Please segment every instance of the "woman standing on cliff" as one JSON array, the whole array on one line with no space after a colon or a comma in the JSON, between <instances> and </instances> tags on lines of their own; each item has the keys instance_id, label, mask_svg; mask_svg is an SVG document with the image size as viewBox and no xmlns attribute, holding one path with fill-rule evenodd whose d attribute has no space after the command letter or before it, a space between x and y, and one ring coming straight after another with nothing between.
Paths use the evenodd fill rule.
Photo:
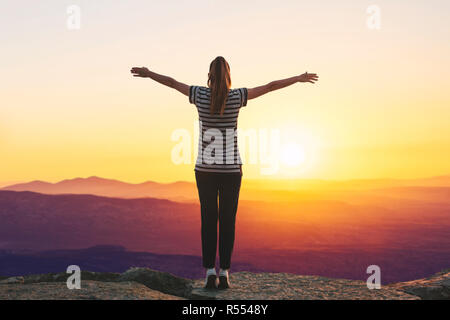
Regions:
<instances>
[{"instance_id":1,"label":"woman standing on cliff","mask_svg":"<svg viewBox=\"0 0 450 320\"><path fill-rule=\"evenodd\" d=\"M195 175L201 207L201 230L203 266L206 270L205 288L210 289L218 288L223 289L229 288L229 272L235 236L235 222L242 176L242 165L237 142L237 121L240 109L247 105L247 101L258 97L269 92L286 87L298 82L308 82L313 83L318 80L318 75L307 73L285 79L273 81L267 84L253 88L245 88L231 89L231 80L229 63L221 56L217 56L211 63L209 69L207 87L201 86L189 86L174 79L151 71L144 67L133 67L130 72L136 77L149 78L174 89L189 97L189 102L195 105L198 112L200 124L198 155L195 167ZM215 267L217 240L217 227L219 221L219 252L220 268L218 280Z\"/></svg>"}]
</instances>

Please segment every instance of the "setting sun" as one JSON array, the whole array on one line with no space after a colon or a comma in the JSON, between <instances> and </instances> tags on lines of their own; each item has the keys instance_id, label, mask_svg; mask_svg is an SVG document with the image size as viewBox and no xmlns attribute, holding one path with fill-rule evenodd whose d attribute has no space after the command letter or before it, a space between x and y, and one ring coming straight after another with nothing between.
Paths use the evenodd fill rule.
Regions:
<instances>
[{"instance_id":1,"label":"setting sun","mask_svg":"<svg viewBox=\"0 0 450 320\"><path fill-rule=\"evenodd\" d=\"M294 167L304 163L305 159L305 151L303 147L296 143L289 143L282 146L281 158L281 162L286 165L288 166L292 166Z\"/></svg>"}]
</instances>

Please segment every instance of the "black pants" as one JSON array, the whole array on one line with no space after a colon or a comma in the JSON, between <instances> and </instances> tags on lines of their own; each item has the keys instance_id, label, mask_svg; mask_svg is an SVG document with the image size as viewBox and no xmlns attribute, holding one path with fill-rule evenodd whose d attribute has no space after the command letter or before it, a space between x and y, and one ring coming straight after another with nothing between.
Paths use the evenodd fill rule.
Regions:
<instances>
[{"instance_id":1,"label":"black pants","mask_svg":"<svg viewBox=\"0 0 450 320\"><path fill-rule=\"evenodd\" d=\"M196 171L195 173L201 208L201 229L202 249L203 267L208 268L214 268L215 266L217 243L217 225L219 220L219 248L220 268L229 270L231 262L231 257L233 249L235 236L235 224L242 174L240 173L218 173L202 172Z\"/></svg>"}]
</instances>

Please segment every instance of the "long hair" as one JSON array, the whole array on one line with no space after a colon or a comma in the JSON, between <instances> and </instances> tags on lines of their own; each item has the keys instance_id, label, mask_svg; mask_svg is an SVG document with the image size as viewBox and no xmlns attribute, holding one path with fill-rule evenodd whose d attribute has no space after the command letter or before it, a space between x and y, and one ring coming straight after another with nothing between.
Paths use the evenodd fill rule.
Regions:
<instances>
[{"instance_id":1,"label":"long hair","mask_svg":"<svg viewBox=\"0 0 450 320\"><path fill-rule=\"evenodd\" d=\"M230 67L226 60L222 56L218 56L212 61L210 65L210 69L208 77L208 86L211 90L211 97L210 114L220 113L220 115L223 115L226 106L226 102L231 85Z\"/></svg>"}]
</instances>

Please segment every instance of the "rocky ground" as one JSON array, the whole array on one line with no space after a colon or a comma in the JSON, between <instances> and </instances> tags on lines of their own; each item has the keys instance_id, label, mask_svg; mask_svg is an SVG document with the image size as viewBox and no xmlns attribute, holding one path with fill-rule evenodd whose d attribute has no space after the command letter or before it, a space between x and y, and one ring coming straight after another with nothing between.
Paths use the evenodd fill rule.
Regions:
<instances>
[{"instance_id":1,"label":"rocky ground","mask_svg":"<svg viewBox=\"0 0 450 320\"><path fill-rule=\"evenodd\" d=\"M242 272L232 273L230 278L233 288L226 290L203 290L203 279L193 281L188 279L180 278L165 272L156 271L146 268L133 268L123 273L105 273L81 272L81 290L69 290L66 285L68 274L64 273L37 275L7 278L0 281L0 299L43 299L47 300L84 299L117 300L142 299L159 300L188 299L224 299L228 300L241 299L245 300L266 299L307 300L328 299L375 300L384 299L393 300L400 299L404 300L425 299L450 299L450 270L446 270L428 278L384 286L380 289L369 290L364 281L333 279L316 276L304 276L285 273L260 273Z\"/></svg>"},{"instance_id":2,"label":"rocky ground","mask_svg":"<svg viewBox=\"0 0 450 320\"><path fill-rule=\"evenodd\" d=\"M35 283L24 285L19 285L15 284L4 285L0 287L0 299L29 300L97 300L165 300L184 299L171 295L165 294L155 290L150 289L144 285L136 282L111 282L89 281L83 281L81 290L68 290L66 283L62 282L49 282Z\"/></svg>"},{"instance_id":3,"label":"rocky ground","mask_svg":"<svg viewBox=\"0 0 450 320\"><path fill-rule=\"evenodd\" d=\"M352 300L365 299L375 300L384 299L419 299L417 296L411 295L393 288L383 287L379 290L369 290L365 282L360 281L337 279L332 279L314 276L299 276L294 274L280 273L262 273L256 274L248 272L239 272L232 275L231 279L233 288L230 290L211 291L200 288L204 280L196 281L192 293L193 297L231 300L238 299L252 299L293 300L309 300L338 299Z\"/></svg>"},{"instance_id":4,"label":"rocky ground","mask_svg":"<svg viewBox=\"0 0 450 320\"><path fill-rule=\"evenodd\" d=\"M431 300L436 299L441 299L450 300L450 269L447 269L432 276L422 279L415 280L406 282L402 282L390 285L388 286L402 291L410 294L418 296L422 298Z\"/></svg>"}]
</instances>

